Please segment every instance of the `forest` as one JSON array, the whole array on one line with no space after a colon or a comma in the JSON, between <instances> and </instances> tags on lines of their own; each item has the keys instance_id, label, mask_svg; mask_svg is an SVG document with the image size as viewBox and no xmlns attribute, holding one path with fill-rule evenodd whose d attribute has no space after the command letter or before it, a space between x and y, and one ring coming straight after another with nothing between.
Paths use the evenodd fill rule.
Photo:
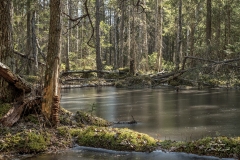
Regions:
<instances>
[{"instance_id":1,"label":"forest","mask_svg":"<svg viewBox=\"0 0 240 160\"><path fill-rule=\"evenodd\" d=\"M116 86L123 81L128 81L132 85L136 83L142 78L150 80L148 87L165 83L177 87L184 85L196 86L200 89L204 87L217 87L236 88L240 87L239 72L240 32L239 28L240 20L240 3L235 0L146 0L20 0L1 0L0 7L0 104L14 102L14 107L0 117L1 126L12 126L20 119L23 111L43 113L44 117L48 119L51 126L58 126L60 121L59 116L61 110L59 105L61 88L67 81L94 78L98 79L113 80ZM36 111L35 105L41 106Z\"/></svg>"}]
</instances>

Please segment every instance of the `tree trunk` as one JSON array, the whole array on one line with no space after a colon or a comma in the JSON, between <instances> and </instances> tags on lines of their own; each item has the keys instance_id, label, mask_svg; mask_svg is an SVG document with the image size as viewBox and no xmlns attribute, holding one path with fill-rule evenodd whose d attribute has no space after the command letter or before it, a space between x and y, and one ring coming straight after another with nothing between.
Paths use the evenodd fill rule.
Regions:
<instances>
[{"instance_id":1,"label":"tree trunk","mask_svg":"<svg viewBox=\"0 0 240 160\"><path fill-rule=\"evenodd\" d=\"M131 28L132 34L131 33L132 39L131 37L131 41L130 45L131 43L131 47L130 62L130 69L132 68L133 71L130 72L134 75L136 72L136 48L135 43L136 41L135 36L136 38L135 33L135 11L133 7L132 9L132 24Z\"/></svg>"},{"instance_id":2,"label":"tree trunk","mask_svg":"<svg viewBox=\"0 0 240 160\"><path fill-rule=\"evenodd\" d=\"M59 0L50 0L50 20L49 35L48 50L46 67L45 76L45 83L43 92L42 113L46 116L44 117L48 118L53 125L57 125L58 121L57 116L57 109L55 109L59 107L59 102L57 97L59 96L58 84L59 72L60 55L61 33L61 1Z\"/></svg>"},{"instance_id":3,"label":"tree trunk","mask_svg":"<svg viewBox=\"0 0 240 160\"><path fill-rule=\"evenodd\" d=\"M162 69L162 60L163 44L163 38L162 34L163 28L163 5L162 0L160 0L159 8L160 16L159 32L159 46L158 59L157 57L158 61L157 59L158 63L157 62L158 66L157 68L159 73Z\"/></svg>"},{"instance_id":4,"label":"tree trunk","mask_svg":"<svg viewBox=\"0 0 240 160\"><path fill-rule=\"evenodd\" d=\"M95 2L96 7L95 18L96 16L95 26L96 42L96 62L97 70L102 70L102 65L101 54L100 33L100 0L96 0L96 4ZM98 77L101 77L101 73L98 73Z\"/></svg>"},{"instance_id":5,"label":"tree trunk","mask_svg":"<svg viewBox=\"0 0 240 160\"><path fill-rule=\"evenodd\" d=\"M72 28L72 24L71 20L68 20L68 30L67 37L66 48L66 52L65 54L66 58L65 63L66 67L65 65L65 70L68 71L70 70L69 57L71 38L72 31L71 26ZM72 16L72 0L68 0L68 9L67 7L68 11L68 14L71 18Z\"/></svg>"},{"instance_id":6,"label":"tree trunk","mask_svg":"<svg viewBox=\"0 0 240 160\"><path fill-rule=\"evenodd\" d=\"M212 20L212 12L211 14L212 10L212 6L211 2L212 4L211 0L207 0L207 10L206 25L206 43L207 47L206 56L208 58L210 58L210 55L209 55L211 52L210 48L211 46L210 47L211 43L211 36L212 32L211 34L212 30L211 28Z\"/></svg>"},{"instance_id":7,"label":"tree trunk","mask_svg":"<svg viewBox=\"0 0 240 160\"><path fill-rule=\"evenodd\" d=\"M128 65L129 63L129 58L127 58L131 56L131 7L129 4L128 8L129 12L128 17L128 56L126 56L125 64Z\"/></svg>"},{"instance_id":8,"label":"tree trunk","mask_svg":"<svg viewBox=\"0 0 240 160\"><path fill-rule=\"evenodd\" d=\"M12 63L14 61L12 51L13 53L12 38L12 26L11 22L12 16L11 9L12 11L12 1L10 0L1 0L0 3L0 61L11 68L11 70L14 70L14 67ZM3 78L4 77L0 76L0 100L9 102L13 101L15 97L12 94L14 90L12 88Z\"/></svg>"},{"instance_id":9,"label":"tree trunk","mask_svg":"<svg viewBox=\"0 0 240 160\"><path fill-rule=\"evenodd\" d=\"M119 19L118 15L115 10L114 15L114 46L115 50L114 53L115 51L114 58L114 68L117 69L119 68L118 60L119 48L119 35L118 31Z\"/></svg>"},{"instance_id":10,"label":"tree trunk","mask_svg":"<svg viewBox=\"0 0 240 160\"><path fill-rule=\"evenodd\" d=\"M154 43L155 41L154 52L157 52L158 51L158 47L159 43L158 44L159 40L159 20L158 22L159 18L159 0L155 0L155 32L154 30L155 35L154 40L155 38Z\"/></svg>"},{"instance_id":11,"label":"tree trunk","mask_svg":"<svg viewBox=\"0 0 240 160\"><path fill-rule=\"evenodd\" d=\"M27 61L27 74L31 74L36 75L38 66L37 53L36 35L36 29L35 25L36 21L36 11L31 8L35 8L32 6L33 0L28 0L27 3L27 40L26 51L28 58L34 58L34 63L30 62L32 61Z\"/></svg>"},{"instance_id":12,"label":"tree trunk","mask_svg":"<svg viewBox=\"0 0 240 160\"><path fill-rule=\"evenodd\" d=\"M145 58L145 71L148 71L149 70L148 61L148 37L147 22L146 14L145 12L141 14L143 14L143 54L145 55L143 55ZM146 5L146 0L143 1L144 5Z\"/></svg>"},{"instance_id":13,"label":"tree trunk","mask_svg":"<svg viewBox=\"0 0 240 160\"><path fill-rule=\"evenodd\" d=\"M123 67L123 63L124 49L124 26L125 22L124 24L125 18L125 4L124 2L126 1L119 1L120 5L121 12L121 16L120 31L119 37L120 39L119 38L120 43L119 41L120 46L119 51L119 67L121 68Z\"/></svg>"},{"instance_id":14,"label":"tree trunk","mask_svg":"<svg viewBox=\"0 0 240 160\"><path fill-rule=\"evenodd\" d=\"M199 2L196 7L194 16L193 17L193 23L190 24L191 29L190 30L190 34L189 41L190 45L189 43L190 47L189 45L190 49L189 50L189 55L191 56L195 56L194 54L194 50L195 46L194 48L195 40L195 33L196 27L198 23L198 16L200 8L200 2ZM191 64L192 68L194 64L192 62Z\"/></svg>"},{"instance_id":15,"label":"tree trunk","mask_svg":"<svg viewBox=\"0 0 240 160\"><path fill-rule=\"evenodd\" d=\"M178 70L179 70L179 66L181 61L182 53L182 0L179 0L178 9L178 28L177 33L176 48L176 52L175 57L176 55L175 61L176 59L175 65L175 69Z\"/></svg>"}]
</instances>

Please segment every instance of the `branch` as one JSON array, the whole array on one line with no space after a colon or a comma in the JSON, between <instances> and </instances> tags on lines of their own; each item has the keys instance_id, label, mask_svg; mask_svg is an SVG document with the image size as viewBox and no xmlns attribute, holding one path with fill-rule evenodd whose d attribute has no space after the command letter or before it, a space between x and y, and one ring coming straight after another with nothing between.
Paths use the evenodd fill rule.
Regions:
<instances>
[{"instance_id":1,"label":"branch","mask_svg":"<svg viewBox=\"0 0 240 160\"><path fill-rule=\"evenodd\" d=\"M87 43L90 47L95 48L94 46L90 44L90 42L92 39L94 35L94 30L93 23L90 16L88 8L88 0L85 0L84 4L84 8L86 12L87 13L79 17L73 18L69 15L64 12L61 12L69 18L69 20L76 22L77 21L77 23L75 23L72 27L68 28L66 34L68 31L69 30L76 27L76 26L80 24L81 20L87 17L88 18L92 29L92 33L91 36L87 42Z\"/></svg>"},{"instance_id":2,"label":"branch","mask_svg":"<svg viewBox=\"0 0 240 160\"><path fill-rule=\"evenodd\" d=\"M42 51L39 44L38 39L36 37L36 42L38 50L40 53L44 61L46 61L46 56Z\"/></svg>"},{"instance_id":3,"label":"branch","mask_svg":"<svg viewBox=\"0 0 240 160\"><path fill-rule=\"evenodd\" d=\"M240 60L240 58L233 59L221 61L217 61L205 59L197 57L189 56L185 56L183 60L183 64L181 70L184 70L186 61L188 59L193 59L201 61L204 61L216 64L225 64L233 62L238 61Z\"/></svg>"}]
</instances>

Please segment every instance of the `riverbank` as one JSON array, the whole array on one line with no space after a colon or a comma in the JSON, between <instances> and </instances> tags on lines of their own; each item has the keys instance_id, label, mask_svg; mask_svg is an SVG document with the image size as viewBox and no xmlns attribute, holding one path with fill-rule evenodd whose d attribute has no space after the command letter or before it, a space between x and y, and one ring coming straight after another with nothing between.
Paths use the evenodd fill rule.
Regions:
<instances>
[{"instance_id":1,"label":"riverbank","mask_svg":"<svg viewBox=\"0 0 240 160\"><path fill-rule=\"evenodd\" d=\"M182 152L219 157L222 158L240 158L240 138L238 137L233 138L229 137L207 137L194 141L187 142L166 140L162 141L154 138L142 133L136 132L132 130L124 128L112 128L111 123L97 117L93 116L89 113L82 112L80 111L74 114L63 109L61 109L60 116L60 124L57 128L53 128L47 125L46 120L44 120L43 116L35 114L30 114L22 117L19 122L10 128L6 127L1 127L0 132L1 139L0 144L0 151L1 155L0 159L10 159L14 156L21 154L54 153L71 148L76 145L108 149L112 150L125 151L150 152L157 150L162 150L170 152ZM6 107L10 106L4 105Z\"/></svg>"}]
</instances>

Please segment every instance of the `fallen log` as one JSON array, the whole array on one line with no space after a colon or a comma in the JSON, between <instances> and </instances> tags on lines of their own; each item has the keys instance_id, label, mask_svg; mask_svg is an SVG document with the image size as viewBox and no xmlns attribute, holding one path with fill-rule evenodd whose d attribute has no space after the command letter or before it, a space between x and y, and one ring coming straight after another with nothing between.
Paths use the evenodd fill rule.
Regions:
<instances>
[{"instance_id":1,"label":"fallen log","mask_svg":"<svg viewBox=\"0 0 240 160\"><path fill-rule=\"evenodd\" d=\"M29 84L23 79L19 76L13 73L9 68L9 67L0 62L0 76L3 77L6 82L7 80L7 82L15 87L25 93L29 93L31 92L31 88L30 84Z\"/></svg>"},{"instance_id":2,"label":"fallen log","mask_svg":"<svg viewBox=\"0 0 240 160\"><path fill-rule=\"evenodd\" d=\"M113 73L119 73L119 71L113 71L99 70L79 70L77 71L65 71L61 73L61 77L62 76L70 74L85 73L93 73L91 72L100 73L104 73L108 74Z\"/></svg>"},{"instance_id":3,"label":"fallen log","mask_svg":"<svg viewBox=\"0 0 240 160\"><path fill-rule=\"evenodd\" d=\"M36 98L29 100L30 99L26 99L22 102L16 102L14 103L12 108L0 119L0 122L3 126L10 127L14 124L19 120L23 113L27 114L31 112L40 113L40 107L36 108L36 106L40 106L40 105L42 101L41 97L36 97Z\"/></svg>"}]
</instances>

